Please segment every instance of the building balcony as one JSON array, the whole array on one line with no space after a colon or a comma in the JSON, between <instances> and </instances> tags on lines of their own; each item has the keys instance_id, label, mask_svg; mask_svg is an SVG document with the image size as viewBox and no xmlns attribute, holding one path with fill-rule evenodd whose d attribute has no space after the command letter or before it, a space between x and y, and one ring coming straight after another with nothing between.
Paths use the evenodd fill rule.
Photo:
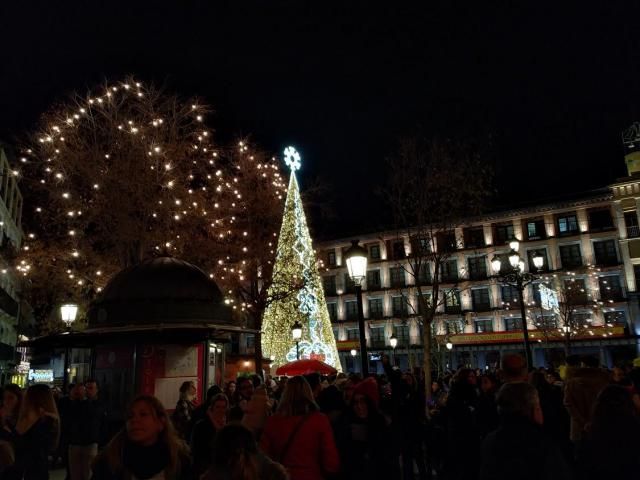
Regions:
<instances>
[{"instance_id":1,"label":"building balcony","mask_svg":"<svg viewBox=\"0 0 640 480\"><path fill-rule=\"evenodd\" d=\"M634 225L626 227L627 235L628 238L636 238L640 237L640 226Z\"/></svg>"}]
</instances>

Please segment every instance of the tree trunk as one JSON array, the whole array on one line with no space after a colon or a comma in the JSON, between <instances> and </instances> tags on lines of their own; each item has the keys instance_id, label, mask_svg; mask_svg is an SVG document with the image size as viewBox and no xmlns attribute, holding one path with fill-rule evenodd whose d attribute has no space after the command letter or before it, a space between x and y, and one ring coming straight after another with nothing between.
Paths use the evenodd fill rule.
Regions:
<instances>
[{"instance_id":1,"label":"tree trunk","mask_svg":"<svg viewBox=\"0 0 640 480\"><path fill-rule=\"evenodd\" d=\"M431 399L432 392L431 391L432 376L431 361L431 322L423 322L423 366L425 382L425 398L427 402ZM428 416L428 408L425 406Z\"/></svg>"},{"instance_id":2,"label":"tree trunk","mask_svg":"<svg viewBox=\"0 0 640 480\"><path fill-rule=\"evenodd\" d=\"M264 379L263 373L262 362L262 352L261 337L261 333L258 329L255 334L254 349L254 357L255 371L257 375Z\"/></svg>"},{"instance_id":3,"label":"tree trunk","mask_svg":"<svg viewBox=\"0 0 640 480\"><path fill-rule=\"evenodd\" d=\"M565 348L565 360L568 356L572 355L571 354L570 337L567 335L565 335L564 350Z\"/></svg>"}]
</instances>

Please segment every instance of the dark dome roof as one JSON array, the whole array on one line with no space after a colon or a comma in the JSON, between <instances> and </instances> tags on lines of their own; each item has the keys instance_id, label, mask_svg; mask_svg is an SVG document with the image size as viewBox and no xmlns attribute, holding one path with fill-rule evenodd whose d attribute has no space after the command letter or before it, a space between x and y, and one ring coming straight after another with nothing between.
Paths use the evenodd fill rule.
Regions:
<instances>
[{"instance_id":1,"label":"dark dome roof","mask_svg":"<svg viewBox=\"0 0 640 480\"><path fill-rule=\"evenodd\" d=\"M196 266L178 259L169 257L161 257L145 261L137 265L124 269L113 277L100 295L91 305L89 311L89 327L122 326L161 324L201 323L230 324L230 310L224 303L223 295L215 282Z\"/></svg>"}]
</instances>

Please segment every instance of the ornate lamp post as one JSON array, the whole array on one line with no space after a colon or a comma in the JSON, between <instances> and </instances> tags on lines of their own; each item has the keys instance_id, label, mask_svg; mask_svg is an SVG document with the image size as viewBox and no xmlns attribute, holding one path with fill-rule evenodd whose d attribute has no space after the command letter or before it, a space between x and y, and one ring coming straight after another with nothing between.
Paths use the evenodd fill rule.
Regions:
<instances>
[{"instance_id":1,"label":"ornate lamp post","mask_svg":"<svg viewBox=\"0 0 640 480\"><path fill-rule=\"evenodd\" d=\"M518 292L518 299L520 306L524 345L528 368L533 368L532 352L529 340L526 312L526 308L523 296L524 289L539 277L535 275L524 271L525 267L525 263L518 252L520 246L518 240L514 239L509 242L509 246L511 250L508 256L509 266L506 272L501 272L502 262L497 256L494 256L491 262L492 270L498 278L501 283L516 288ZM542 269L544 261L544 257L536 252L532 258L535 267L538 271Z\"/></svg>"},{"instance_id":2,"label":"ornate lamp post","mask_svg":"<svg viewBox=\"0 0 640 480\"><path fill-rule=\"evenodd\" d=\"M302 326L299 321L296 320L291 329L292 336L296 344L296 359L300 361L299 346L299 342L302 336Z\"/></svg>"},{"instance_id":3,"label":"ornate lamp post","mask_svg":"<svg viewBox=\"0 0 640 480\"><path fill-rule=\"evenodd\" d=\"M76 319L78 308L77 304L63 304L60 308L60 313L62 321L64 322L67 328L67 334L70 330L71 326ZM65 351L64 365L64 369L63 386L65 393L69 382L70 364L70 349L68 346Z\"/></svg>"},{"instance_id":4,"label":"ornate lamp post","mask_svg":"<svg viewBox=\"0 0 640 480\"><path fill-rule=\"evenodd\" d=\"M359 245L358 240L353 240L352 245L345 253L345 261L347 265L348 273L355 286L355 293L357 302L358 318L359 336L361 360L361 372L364 378L368 377L368 358L365 333L363 308L362 297L362 283L366 277L367 265L367 257L368 253L366 249Z\"/></svg>"}]
</instances>

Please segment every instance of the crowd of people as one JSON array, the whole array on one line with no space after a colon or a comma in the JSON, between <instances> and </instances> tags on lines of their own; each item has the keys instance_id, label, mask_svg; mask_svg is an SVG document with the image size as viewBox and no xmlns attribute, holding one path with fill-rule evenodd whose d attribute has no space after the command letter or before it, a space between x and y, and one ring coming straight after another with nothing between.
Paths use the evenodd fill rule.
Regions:
<instances>
[{"instance_id":1,"label":"crowd of people","mask_svg":"<svg viewBox=\"0 0 640 480\"><path fill-rule=\"evenodd\" d=\"M136 397L129 407L125 427L114 435L109 432L108 413L100 399L98 384L93 380L71 386L68 395L57 398L57 391L44 385L32 385L24 391L15 385L4 386L0 416L0 479L47 479L50 467L58 462L66 468L68 480L250 479L401 479L569 479L636 478L640 469L640 367L604 370L590 357L570 357L562 371L546 369L527 371L525 359L518 355L504 355L500 368L491 372L463 368L441 375L431 384L431 396L427 400L421 372L402 372L383 357L384 374L362 378L356 374L325 377L315 373L294 377L244 376L220 386L209 387L203 402L198 405L196 385L186 381L180 388L180 397L171 415L156 397L145 395Z\"/></svg>"}]
</instances>

